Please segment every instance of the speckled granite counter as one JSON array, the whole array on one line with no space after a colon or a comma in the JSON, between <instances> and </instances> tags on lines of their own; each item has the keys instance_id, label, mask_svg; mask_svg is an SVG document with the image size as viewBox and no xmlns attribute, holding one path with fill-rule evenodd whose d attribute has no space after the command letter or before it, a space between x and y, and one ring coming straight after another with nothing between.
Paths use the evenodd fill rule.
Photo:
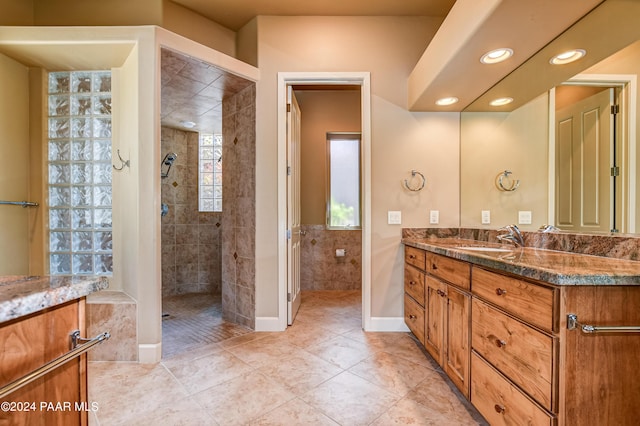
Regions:
<instances>
[{"instance_id":1,"label":"speckled granite counter","mask_svg":"<svg viewBox=\"0 0 640 426\"><path fill-rule=\"evenodd\" d=\"M501 271L558 285L640 285L640 262L631 260L571 253L567 252L527 247L508 251L472 251L459 248L466 246L482 246L498 248L502 246L484 241L456 238L442 238L432 237L426 238L406 237L401 240L403 244Z\"/></svg>"},{"instance_id":2,"label":"speckled granite counter","mask_svg":"<svg viewBox=\"0 0 640 426\"><path fill-rule=\"evenodd\" d=\"M108 288L108 282L105 277L62 277L40 276L0 276L0 323L21 317L83 297L91 293Z\"/></svg>"}]
</instances>

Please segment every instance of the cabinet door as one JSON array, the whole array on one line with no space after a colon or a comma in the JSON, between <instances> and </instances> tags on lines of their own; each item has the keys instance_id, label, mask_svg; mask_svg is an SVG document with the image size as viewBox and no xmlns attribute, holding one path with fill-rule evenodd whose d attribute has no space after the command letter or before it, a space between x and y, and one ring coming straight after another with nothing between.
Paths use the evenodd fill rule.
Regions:
<instances>
[{"instance_id":1,"label":"cabinet door","mask_svg":"<svg viewBox=\"0 0 640 426\"><path fill-rule=\"evenodd\" d=\"M445 336L444 330L444 326L446 303L446 284L439 280L429 276L426 277L425 312L425 347L438 364L442 365L443 361Z\"/></svg>"},{"instance_id":2,"label":"cabinet door","mask_svg":"<svg viewBox=\"0 0 640 426\"><path fill-rule=\"evenodd\" d=\"M446 342L445 361L443 368L454 384L455 384L465 397L469 398L469 362L470 348L469 344L470 338L469 334L470 312L470 295L461 291L450 285L447 285L447 300L445 324L446 324Z\"/></svg>"}]
</instances>

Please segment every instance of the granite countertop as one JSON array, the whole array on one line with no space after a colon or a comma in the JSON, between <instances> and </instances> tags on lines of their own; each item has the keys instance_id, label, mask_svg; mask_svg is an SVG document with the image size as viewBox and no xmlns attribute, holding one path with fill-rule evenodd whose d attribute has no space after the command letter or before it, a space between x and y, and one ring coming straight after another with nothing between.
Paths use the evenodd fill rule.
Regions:
<instances>
[{"instance_id":1,"label":"granite countertop","mask_svg":"<svg viewBox=\"0 0 640 426\"><path fill-rule=\"evenodd\" d=\"M640 285L640 262L636 261L589 255L529 247L517 248L474 240L454 238L402 238L402 244L458 259L497 270L557 285ZM459 248L464 246L502 248L511 249L508 251L475 251Z\"/></svg>"},{"instance_id":2,"label":"granite countertop","mask_svg":"<svg viewBox=\"0 0 640 426\"><path fill-rule=\"evenodd\" d=\"M0 276L0 323L18 318L83 297L93 292L108 288L108 282L106 277L64 277L42 276Z\"/></svg>"}]
</instances>

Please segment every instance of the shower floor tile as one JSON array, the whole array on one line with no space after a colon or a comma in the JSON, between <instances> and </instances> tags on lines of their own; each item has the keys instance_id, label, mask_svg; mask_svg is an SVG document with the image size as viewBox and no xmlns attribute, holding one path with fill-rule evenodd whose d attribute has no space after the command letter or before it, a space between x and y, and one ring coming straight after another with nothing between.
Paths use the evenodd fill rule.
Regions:
<instances>
[{"instance_id":1,"label":"shower floor tile","mask_svg":"<svg viewBox=\"0 0 640 426\"><path fill-rule=\"evenodd\" d=\"M191 294L176 295L163 297L163 318L162 322L163 344L163 358L172 357L206 344L215 343L253 332L248 328L222 320L221 296L217 295L198 293Z\"/></svg>"}]
</instances>

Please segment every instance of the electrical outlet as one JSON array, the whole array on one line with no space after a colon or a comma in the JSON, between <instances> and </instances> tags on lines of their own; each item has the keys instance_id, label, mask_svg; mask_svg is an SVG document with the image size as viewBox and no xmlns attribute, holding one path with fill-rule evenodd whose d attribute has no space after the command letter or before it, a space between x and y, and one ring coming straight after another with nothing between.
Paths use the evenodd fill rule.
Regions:
<instances>
[{"instance_id":1,"label":"electrical outlet","mask_svg":"<svg viewBox=\"0 0 640 426\"><path fill-rule=\"evenodd\" d=\"M481 213L481 223L484 224L490 224L491 221L490 216L490 211L488 210L482 210Z\"/></svg>"},{"instance_id":2,"label":"electrical outlet","mask_svg":"<svg viewBox=\"0 0 640 426\"><path fill-rule=\"evenodd\" d=\"M388 211L388 224L401 224L402 221L401 216L401 211Z\"/></svg>"},{"instance_id":3,"label":"electrical outlet","mask_svg":"<svg viewBox=\"0 0 640 426\"><path fill-rule=\"evenodd\" d=\"M518 223L521 224L531 224L532 222L532 212L530 211L519 211L518 214Z\"/></svg>"},{"instance_id":4,"label":"electrical outlet","mask_svg":"<svg viewBox=\"0 0 640 426\"><path fill-rule=\"evenodd\" d=\"M430 224L438 224L439 222L439 211L437 210L431 210L430 213Z\"/></svg>"}]
</instances>

